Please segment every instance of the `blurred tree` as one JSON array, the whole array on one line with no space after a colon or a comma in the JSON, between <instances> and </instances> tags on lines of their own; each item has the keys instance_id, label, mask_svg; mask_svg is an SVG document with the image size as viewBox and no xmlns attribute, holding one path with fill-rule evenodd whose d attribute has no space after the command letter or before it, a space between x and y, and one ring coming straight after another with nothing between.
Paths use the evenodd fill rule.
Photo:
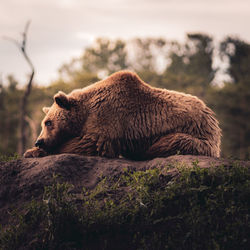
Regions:
<instances>
[{"instance_id":1,"label":"blurred tree","mask_svg":"<svg viewBox=\"0 0 250 250\"><path fill-rule=\"evenodd\" d=\"M1 125L0 134L0 154L11 155L18 151L18 137L19 139L18 133L19 123L20 103L23 92L17 88L18 83L14 77L11 75L7 77L7 83L5 87L2 83L0 86L0 127Z\"/></svg>"},{"instance_id":2,"label":"blurred tree","mask_svg":"<svg viewBox=\"0 0 250 250\"><path fill-rule=\"evenodd\" d=\"M209 85L214 78L216 71L217 70L212 67L213 59L213 55L214 47L212 38L208 35L202 34L196 33L198 34L188 34L187 36L189 40L187 44L186 43L187 50L186 55L187 53L187 73L203 78L205 80L203 84L206 86Z\"/></svg>"},{"instance_id":3,"label":"blurred tree","mask_svg":"<svg viewBox=\"0 0 250 250\"><path fill-rule=\"evenodd\" d=\"M238 159L250 159L250 100L250 88L246 88L246 85L241 82L237 84L227 83L226 82L224 87L217 90L211 92L210 106L215 110L219 119L223 134L222 147L222 155L225 157L232 157Z\"/></svg>"},{"instance_id":4,"label":"blurred tree","mask_svg":"<svg viewBox=\"0 0 250 250\"><path fill-rule=\"evenodd\" d=\"M167 44L166 40L165 40L161 38L136 38L131 41L127 42L128 53L129 61L130 68L139 73L150 72L154 74L160 73L159 70L160 66L163 66L158 64L165 64L165 62L163 61L159 62L159 59L163 56L162 60L164 57L165 59L165 53L166 53L165 49Z\"/></svg>"},{"instance_id":5,"label":"blurred tree","mask_svg":"<svg viewBox=\"0 0 250 250\"><path fill-rule=\"evenodd\" d=\"M230 75L234 82L236 84L240 82L244 82L249 85L250 73L249 67L250 57L250 44L249 44L242 40L237 38L228 37L223 41L221 42L220 47L220 54L223 59L228 61L229 65L227 72Z\"/></svg>"},{"instance_id":6,"label":"blurred tree","mask_svg":"<svg viewBox=\"0 0 250 250\"><path fill-rule=\"evenodd\" d=\"M204 34L197 33L193 34L187 34L187 41L182 45L177 42L173 42L169 53L170 65L166 69L164 76L165 85L166 85L173 89L185 91L190 93L195 94L203 98L206 98L207 89L211 87L210 85L214 77L217 70L213 68L213 55L214 47L212 38Z\"/></svg>"},{"instance_id":7,"label":"blurred tree","mask_svg":"<svg viewBox=\"0 0 250 250\"><path fill-rule=\"evenodd\" d=\"M219 90L213 98L216 110L220 118L224 136L223 137L223 142L222 146L224 155L228 156L229 155L242 159L250 159L250 72L249 68L250 62L250 44L247 43L239 39L228 37L221 43L220 50L221 56L229 63L227 71L233 81L224 84L226 85Z\"/></svg>"},{"instance_id":8,"label":"blurred tree","mask_svg":"<svg viewBox=\"0 0 250 250\"><path fill-rule=\"evenodd\" d=\"M82 66L84 71L96 74L100 73L106 76L117 71L128 68L127 58L126 43L121 40L111 40L103 38L99 38L95 41L94 45L86 49L82 57Z\"/></svg>"},{"instance_id":9,"label":"blurred tree","mask_svg":"<svg viewBox=\"0 0 250 250\"><path fill-rule=\"evenodd\" d=\"M58 91L61 90L67 93L68 93L74 89L78 88L82 88L87 86L100 80L95 74L79 70L74 70L76 71L69 72L66 74L64 74L64 77L60 77L56 80L52 82L51 83L48 87L46 91L46 92L52 96ZM70 63L69 66L70 68Z\"/></svg>"},{"instance_id":10,"label":"blurred tree","mask_svg":"<svg viewBox=\"0 0 250 250\"><path fill-rule=\"evenodd\" d=\"M158 39L149 38L141 39L139 38L128 41L118 40L110 40L103 38L98 38L93 45L87 48L84 52L82 57L73 59L69 64L64 64L59 71L63 79L75 79L80 76L89 73L93 75L97 75L102 78L107 76L117 71L128 69L138 72L139 74L150 78L159 73L159 64L164 65L163 59L165 59L163 52L165 48L166 42L164 39L156 38Z\"/></svg>"}]
</instances>

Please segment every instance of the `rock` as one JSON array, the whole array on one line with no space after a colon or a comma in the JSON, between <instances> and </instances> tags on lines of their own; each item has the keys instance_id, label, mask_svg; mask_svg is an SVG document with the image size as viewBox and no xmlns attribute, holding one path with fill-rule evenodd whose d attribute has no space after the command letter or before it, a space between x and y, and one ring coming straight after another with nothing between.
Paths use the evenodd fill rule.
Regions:
<instances>
[{"instance_id":1,"label":"rock","mask_svg":"<svg viewBox=\"0 0 250 250\"><path fill-rule=\"evenodd\" d=\"M44 190L44 186L48 186L52 183L54 175L60 176L60 180L70 183L74 185L74 193L80 193L83 187L90 189L94 188L97 184L101 177L114 176L124 171L126 168L134 171L150 169L156 167L162 169L163 167L180 165L191 166L196 162L202 168L216 167L222 165L229 166L233 165L233 161L202 156L180 155L173 156L166 158L158 158L147 161L132 161L125 159L110 159L98 157L91 157L68 154L63 154L59 155L53 155L41 158L23 158L8 162L0 162L0 224L4 225L8 222L9 212L14 209L21 210L24 204L34 199L41 199ZM178 176L178 170L174 167L165 173L172 178ZM250 166L250 161L245 162L240 162L241 165Z\"/></svg>"}]
</instances>

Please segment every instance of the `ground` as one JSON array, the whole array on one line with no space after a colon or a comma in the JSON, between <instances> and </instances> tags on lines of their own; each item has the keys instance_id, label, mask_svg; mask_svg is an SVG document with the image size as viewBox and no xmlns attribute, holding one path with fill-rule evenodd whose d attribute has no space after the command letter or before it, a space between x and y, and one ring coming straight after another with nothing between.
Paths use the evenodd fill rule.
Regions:
<instances>
[{"instance_id":1,"label":"ground","mask_svg":"<svg viewBox=\"0 0 250 250\"><path fill-rule=\"evenodd\" d=\"M120 241L131 242L130 249L174 249L235 249L246 249L250 244L249 210L250 178L250 162L236 161L200 156L178 155L165 158L158 158L148 161L132 161L124 159L109 159L98 157L87 157L69 154L47 156L43 158L20 159L0 163L0 223L3 227L0 236L0 245L5 249L40 249L61 249L97 249L102 245L105 250L118 246ZM127 245L119 247L126 249Z\"/></svg>"}]
</instances>

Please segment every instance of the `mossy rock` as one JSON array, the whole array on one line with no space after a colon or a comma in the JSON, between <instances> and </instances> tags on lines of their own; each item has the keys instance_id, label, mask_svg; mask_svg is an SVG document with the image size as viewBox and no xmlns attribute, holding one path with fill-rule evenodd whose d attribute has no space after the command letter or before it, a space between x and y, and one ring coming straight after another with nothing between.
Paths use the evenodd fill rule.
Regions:
<instances>
[{"instance_id":1,"label":"mossy rock","mask_svg":"<svg viewBox=\"0 0 250 250\"><path fill-rule=\"evenodd\" d=\"M167 164L158 164L155 168L151 162L145 162L135 163L136 168L125 160L127 165L111 175L104 171L98 178L97 184L91 187L79 186L80 180L74 185L67 180L63 174L54 173L50 179L49 185L44 185L43 194L36 196L24 203L22 209L12 210L13 216L9 220L13 225L5 225L1 231L0 242L1 249L157 249L250 249L250 222L250 169L248 163L212 164L208 166L200 166L199 158L194 159L190 162L176 161L178 155ZM95 158L89 160L100 160Z\"/></svg>"}]
</instances>

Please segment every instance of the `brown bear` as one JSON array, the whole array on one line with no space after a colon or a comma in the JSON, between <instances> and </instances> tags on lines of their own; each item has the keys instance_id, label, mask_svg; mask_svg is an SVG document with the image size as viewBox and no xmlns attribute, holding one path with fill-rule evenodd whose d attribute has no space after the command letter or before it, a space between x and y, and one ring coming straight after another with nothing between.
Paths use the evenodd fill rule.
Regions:
<instances>
[{"instance_id":1,"label":"brown bear","mask_svg":"<svg viewBox=\"0 0 250 250\"><path fill-rule=\"evenodd\" d=\"M218 125L218 121L214 118L214 114L201 100L194 96L169 90L152 87L144 82L134 73L122 71L113 74L108 78L82 89L75 90L67 95L61 91L54 96L54 103L50 108L42 108L46 115L42 122L42 131L35 145L36 147L26 151L24 157L38 157L51 154L72 153L93 156L103 156L113 158L120 156L136 160L144 160L159 157L165 157L176 154L187 154L220 157L220 145L221 131Z\"/></svg>"}]
</instances>

